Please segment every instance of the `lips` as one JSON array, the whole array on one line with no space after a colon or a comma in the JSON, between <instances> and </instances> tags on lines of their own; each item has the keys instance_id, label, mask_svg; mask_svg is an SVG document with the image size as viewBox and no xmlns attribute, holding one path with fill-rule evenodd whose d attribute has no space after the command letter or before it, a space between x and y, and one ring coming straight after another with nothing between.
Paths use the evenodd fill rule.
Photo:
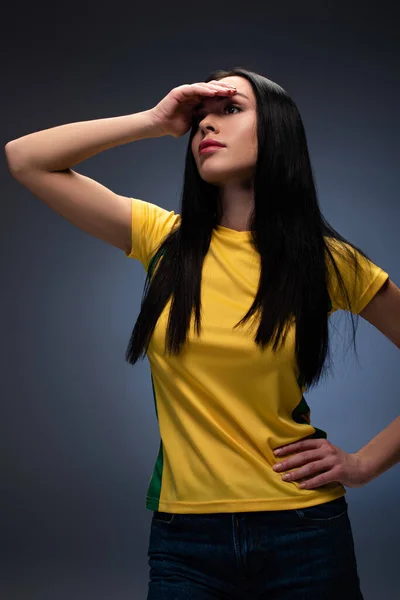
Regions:
<instances>
[{"instance_id":1,"label":"lips","mask_svg":"<svg viewBox=\"0 0 400 600\"><path fill-rule=\"evenodd\" d=\"M215 140L214 140L208 139L210 140L205 140L200 143L199 146L199 153L204 149L210 147L225 147L225 144L222 143Z\"/></svg>"}]
</instances>

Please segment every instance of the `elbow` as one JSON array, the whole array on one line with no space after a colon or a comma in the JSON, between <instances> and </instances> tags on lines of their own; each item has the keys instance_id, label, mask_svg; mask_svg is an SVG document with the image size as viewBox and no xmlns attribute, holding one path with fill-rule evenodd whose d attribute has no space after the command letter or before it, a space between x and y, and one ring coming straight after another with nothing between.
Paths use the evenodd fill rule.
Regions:
<instances>
[{"instance_id":1,"label":"elbow","mask_svg":"<svg viewBox=\"0 0 400 600\"><path fill-rule=\"evenodd\" d=\"M14 140L7 143L5 147L5 152L8 168L12 175L15 175L23 169L26 168L26 163L20 150Z\"/></svg>"}]
</instances>

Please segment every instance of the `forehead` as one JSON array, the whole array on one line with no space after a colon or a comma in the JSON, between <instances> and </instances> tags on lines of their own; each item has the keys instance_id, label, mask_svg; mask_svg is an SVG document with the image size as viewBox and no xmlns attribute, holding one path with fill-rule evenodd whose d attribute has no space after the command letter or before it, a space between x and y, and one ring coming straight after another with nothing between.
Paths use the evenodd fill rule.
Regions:
<instances>
[{"instance_id":1,"label":"forehead","mask_svg":"<svg viewBox=\"0 0 400 600\"><path fill-rule=\"evenodd\" d=\"M254 105L254 94L250 82L246 79L242 77L236 76L230 76L218 80L218 81L232 85L236 87L238 93L229 97L233 101L238 100ZM197 110L203 108L206 104L211 103L214 101L220 102L227 97L220 96L211 98L209 97L204 97L200 103L194 108ZM240 95L244 93L244 96Z\"/></svg>"}]
</instances>

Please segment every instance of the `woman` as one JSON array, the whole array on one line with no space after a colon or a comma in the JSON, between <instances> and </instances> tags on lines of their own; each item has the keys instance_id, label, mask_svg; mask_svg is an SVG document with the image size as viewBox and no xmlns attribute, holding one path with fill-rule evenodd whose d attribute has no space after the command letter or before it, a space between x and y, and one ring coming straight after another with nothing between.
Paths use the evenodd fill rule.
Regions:
<instances>
[{"instance_id":1,"label":"woman","mask_svg":"<svg viewBox=\"0 0 400 600\"><path fill-rule=\"evenodd\" d=\"M150 362L155 405L161 442L145 505L153 514L149 545L150 578L148 600L262 599L286 600L328 598L362 599L344 486L361 487L393 463L400 424L394 422L372 452L370 445L350 455L329 443L325 432L311 424L310 411L303 394L321 379L328 352L328 318L335 310L344 309L374 321L379 296L380 330L396 343L400 338L400 292L386 273L327 223L319 208L303 124L296 105L279 85L242 67L227 71L216 71L204 82L176 87L150 111L114 118L65 125L12 140L6 148L11 173L25 186L75 225L120 249L143 264L147 275L142 306L125 356L132 365L146 353ZM142 200L116 195L96 182L71 170L72 166L101 151L130 141L166 135L181 137L190 130L180 215ZM390 319L384 320L382 306L389 311Z\"/></svg>"}]
</instances>

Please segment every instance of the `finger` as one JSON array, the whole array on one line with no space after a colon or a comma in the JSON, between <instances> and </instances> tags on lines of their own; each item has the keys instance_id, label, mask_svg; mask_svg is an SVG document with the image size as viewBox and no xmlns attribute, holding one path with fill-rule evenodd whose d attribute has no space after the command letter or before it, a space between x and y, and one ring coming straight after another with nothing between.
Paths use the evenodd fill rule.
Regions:
<instances>
[{"instance_id":1,"label":"finger","mask_svg":"<svg viewBox=\"0 0 400 600\"><path fill-rule=\"evenodd\" d=\"M228 84L228 83L216 80L212 80L209 82L204 82L210 84L214 84L232 89L237 89L236 87L231 84Z\"/></svg>"},{"instance_id":2,"label":"finger","mask_svg":"<svg viewBox=\"0 0 400 600\"><path fill-rule=\"evenodd\" d=\"M285 446L279 447L274 450L274 456L281 456L302 450L306 450L314 448L314 449L319 448L321 444L319 440L313 439L303 440L299 442L289 444Z\"/></svg>"},{"instance_id":3,"label":"finger","mask_svg":"<svg viewBox=\"0 0 400 600\"><path fill-rule=\"evenodd\" d=\"M308 478L318 473L326 472L332 469L332 464L323 461L316 461L307 464L288 473L286 473L281 477L285 481L296 481L307 476Z\"/></svg>"},{"instance_id":4,"label":"finger","mask_svg":"<svg viewBox=\"0 0 400 600\"><path fill-rule=\"evenodd\" d=\"M299 487L303 489L313 489L321 487L329 483L336 481L336 480L329 476L329 475L325 473L323 474L308 480L304 481L299 484Z\"/></svg>"},{"instance_id":5,"label":"finger","mask_svg":"<svg viewBox=\"0 0 400 600\"><path fill-rule=\"evenodd\" d=\"M309 450L298 453L289 459L283 461L273 466L274 471L284 471L293 468L299 467L308 463L319 460L324 458L324 454L315 450Z\"/></svg>"},{"instance_id":6,"label":"finger","mask_svg":"<svg viewBox=\"0 0 400 600\"><path fill-rule=\"evenodd\" d=\"M195 84L195 90L199 89L204 90L211 93L217 93L221 94L222 93L226 95L236 93L236 90L235 90L231 88L216 84L202 83L198 83L200 84Z\"/></svg>"},{"instance_id":7,"label":"finger","mask_svg":"<svg viewBox=\"0 0 400 600\"><path fill-rule=\"evenodd\" d=\"M274 455L277 456L282 456L290 453L296 449L296 445L295 444L291 444L289 445L278 448L277 447L274 451Z\"/></svg>"},{"instance_id":8,"label":"finger","mask_svg":"<svg viewBox=\"0 0 400 600\"><path fill-rule=\"evenodd\" d=\"M197 83L199 84L192 84L189 86L180 90L181 93L184 98L184 102L186 103L195 105L202 100L205 96L210 97L214 97L218 94L222 94L228 96L232 95L235 91L230 92L226 89L221 87L219 88L210 86L207 84Z\"/></svg>"}]
</instances>

